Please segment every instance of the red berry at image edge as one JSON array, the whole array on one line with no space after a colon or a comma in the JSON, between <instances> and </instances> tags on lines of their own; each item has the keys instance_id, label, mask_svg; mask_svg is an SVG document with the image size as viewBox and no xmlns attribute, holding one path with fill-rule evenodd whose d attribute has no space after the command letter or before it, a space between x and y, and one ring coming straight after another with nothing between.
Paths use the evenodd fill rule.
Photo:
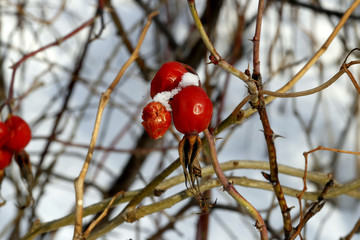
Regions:
<instances>
[{"instance_id":1,"label":"red berry at image edge","mask_svg":"<svg viewBox=\"0 0 360 240\"><path fill-rule=\"evenodd\" d=\"M178 86L178 85L181 80L183 74L189 72L195 74L196 74L195 70L191 67L185 64L180 63L175 61L169 61L171 62L164 63L158 71L152 81L151 84L150 94L152 98L158 93L165 91L170 91Z\"/></svg>"},{"instance_id":2,"label":"red berry at image edge","mask_svg":"<svg viewBox=\"0 0 360 240\"><path fill-rule=\"evenodd\" d=\"M4 122L0 122L0 148L3 147L8 140L9 136L9 132L8 128Z\"/></svg>"},{"instance_id":3,"label":"red berry at image edge","mask_svg":"<svg viewBox=\"0 0 360 240\"><path fill-rule=\"evenodd\" d=\"M6 143L5 142L5 147L9 149L9 150L18 151L23 150L31 140L31 130L27 123L21 118L17 116L11 115L5 122L5 123L9 130L9 137Z\"/></svg>"},{"instance_id":4,"label":"red berry at image edge","mask_svg":"<svg viewBox=\"0 0 360 240\"><path fill-rule=\"evenodd\" d=\"M212 116L213 111L213 107L211 101L208 97L206 93L201 87L195 86L188 86L181 90L178 94L174 96L172 103L172 109L173 121L175 126L178 131L184 134L199 133L205 130L209 126Z\"/></svg>"},{"instance_id":5,"label":"red berry at image edge","mask_svg":"<svg viewBox=\"0 0 360 240\"><path fill-rule=\"evenodd\" d=\"M151 138L155 139L155 140L162 137L170 126L171 124L171 115L161 103L157 102L152 102L150 103L144 107L142 117L143 121L142 124L145 129Z\"/></svg>"},{"instance_id":6,"label":"red berry at image edge","mask_svg":"<svg viewBox=\"0 0 360 240\"><path fill-rule=\"evenodd\" d=\"M1 170L7 167L11 162L13 154L13 152L9 150L5 149L0 149L0 170Z\"/></svg>"}]
</instances>

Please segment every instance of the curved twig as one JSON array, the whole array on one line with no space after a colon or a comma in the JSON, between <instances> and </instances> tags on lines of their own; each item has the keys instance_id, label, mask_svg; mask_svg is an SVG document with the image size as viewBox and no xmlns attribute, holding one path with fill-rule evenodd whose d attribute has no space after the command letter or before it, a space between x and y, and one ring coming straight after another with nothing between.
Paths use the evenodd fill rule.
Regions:
<instances>
[{"instance_id":1,"label":"curved twig","mask_svg":"<svg viewBox=\"0 0 360 240\"><path fill-rule=\"evenodd\" d=\"M211 161L215 172L220 182L224 188L241 206L245 207L251 216L256 220L256 225L255 223L256 228L260 231L260 235L262 240L267 240L268 236L267 229L264 221L260 214L252 204L250 203L234 188L232 183L228 181L220 167L217 157L216 151L215 144L213 137L207 129L204 132L206 138L209 145L209 149Z\"/></svg>"}]
</instances>

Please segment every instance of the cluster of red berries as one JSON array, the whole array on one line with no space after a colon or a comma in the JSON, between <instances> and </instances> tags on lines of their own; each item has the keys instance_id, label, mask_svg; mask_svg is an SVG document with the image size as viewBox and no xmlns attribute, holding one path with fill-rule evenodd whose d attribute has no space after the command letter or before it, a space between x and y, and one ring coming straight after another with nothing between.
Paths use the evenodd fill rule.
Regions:
<instances>
[{"instance_id":1,"label":"cluster of red berries","mask_svg":"<svg viewBox=\"0 0 360 240\"><path fill-rule=\"evenodd\" d=\"M152 139L157 139L163 136L171 124L171 116L170 111L172 111L172 118L176 129L183 134L196 134L205 130L209 125L211 120L213 109L212 104L205 91L200 86L200 82L196 81L191 83L183 83L185 74L191 74L190 78L198 79L196 72L188 65L177 62L166 62L158 71L151 83L151 87L150 94L154 101L150 103L143 109L142 124Z\"/></svg>"},{"instance_id":2,"label":"cluster of red berries","mask_svg":"<svg viewBox=\"0 0 360 240\"><path fill-rule=\"evenodd\" d=\"M18 116L12 115L4 122L0 122L0 170L1 170L8 166L11 162L14 153L22 151L27 145L31 139L31 130L28 124L21 118Z\"/></svg>"}]
</instances>

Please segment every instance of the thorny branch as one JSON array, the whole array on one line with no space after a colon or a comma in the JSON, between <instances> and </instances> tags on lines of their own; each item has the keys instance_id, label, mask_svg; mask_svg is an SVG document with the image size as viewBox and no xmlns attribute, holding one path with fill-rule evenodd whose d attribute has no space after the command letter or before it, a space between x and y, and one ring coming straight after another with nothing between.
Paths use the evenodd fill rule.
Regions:
<instances>
[{"instance_id":1,"label":"thorny branch","mask_svg":"<svg viewBox=\"0 0 360 240\"><path fill-rule=\"evenodd\" d=\"M266 109L266 105L262 94L260 93L258 97L258 101L252 101L251 105L258 110L258 112L263 127L268 153L268 158L270 166L270 175L263 173L264 177L273 185L274 191L278 201L282 215L284 229L285 239L288 239L292 230L292 223L290 211L291 209L287 205L283 190L279 180L278 173L277 156L275 144L275 139L276 137L271 127L268 117ZM262 88L262 80L260 68L260 38L261 32L262 18L265 1L259 0L258 9L255 32L253 40L253 61L254 69L252 74L252 78L256 81L257 88L257 92L261 92ZM249 90L250 94L255 94L252 93L250 87Z\"/></svg>"}]
</instances>

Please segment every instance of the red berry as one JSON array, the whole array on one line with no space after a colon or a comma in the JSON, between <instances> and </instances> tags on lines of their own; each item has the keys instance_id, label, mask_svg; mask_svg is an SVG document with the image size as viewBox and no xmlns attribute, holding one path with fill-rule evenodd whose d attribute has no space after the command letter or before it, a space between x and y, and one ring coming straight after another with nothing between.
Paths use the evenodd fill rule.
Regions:
<instances>
[{"instance_id":1,"label":"red berry","mask_svg":"<svg viewBox=\"0 0 360 240\"><path fill-rule=\"evenodd\" d=\"M195 133L199 133L205 130L209 125L211 120L213 109L212 104L205 91L201 87L195 86L189 86L181 90L178 94L174 96L172 103L172 111L174 124L177 130L182 133L187 134Z\"/></svg>"},{"instance_id":2,"label":"red berry","mask_svg":"<svg viewBox=\"0 0 360 240\"><path fill-rule=\"evenodd\" d=\"M195 70L189 66L188 65L173 61L165 63L164 63L158 71L152 81L151 84L150 94L152 98L158 93L165 91L170 91L178 86L179 83L183 74L189 72L195 74L196 74Z\"/></svg>"},{"instance_id":3,"label":"red berry","mask_svg":"<svg viewBox=\"0 0 360 240\"><path fill-rule=\"evenodd\" d=\"M170 126L171 124L171 115L161 103L157 102L152 102L145 106L143 110L142 118L143 120L142 124L145 129L150 136L151 138L156 139L161 138L165 133Z\"/></svg>"},{"instance_id":4,"label":"red berry","mask_svg":"<svg viewBox=\"0 0 360 240\"><path fill-rule=\"evenodd\" d=\"M0 148L4 146L5 142L6 143L9 138L9 132L8 128L4 122L0 122Z\"/></svg>"},{"instance_id":5,"label":"red berry","mask_svg":"<svg viewBox=\"0 0 360 240\"><path fill-rule=\"evenodd\" d=\"M6 149L0 149L0 170L1 170L7 167L11 162L13 154L13 152Z\"/></svg>"},{"instance_id":6,"label":"red berry","mask_svg":"<svg viewBox=\"0 0 360 240\"><path fill-rule=\"evenodd\" d=\"M21 118L17 116L11 115L5 122L5 123L8 128L10 132L9 138L5 145L9 150L18 151L19 151L25 148L31 139L31 130L27 123Z\"/></svg>"}]
</instances>

